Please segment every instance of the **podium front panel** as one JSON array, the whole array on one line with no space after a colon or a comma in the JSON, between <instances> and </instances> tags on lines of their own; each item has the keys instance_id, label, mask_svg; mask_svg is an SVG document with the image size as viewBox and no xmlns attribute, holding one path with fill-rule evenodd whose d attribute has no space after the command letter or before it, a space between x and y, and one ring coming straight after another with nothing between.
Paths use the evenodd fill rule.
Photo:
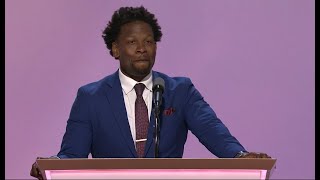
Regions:
<instances>
[{"instance_id":1,"label":"podium front panel","mask_svg":"<svg viewBox=\"0 0 320 180\"><path fill-rule=\"evenodd\" d=\"M45 171L47 179L182 179L200 179L198 180L207 179L258 179L262 180L266 179L267 170L256 170L252 169L248 170L238 169L218 169L220 170L214 169L128 169L106 170L95 170L90 169L86 170L47 170Z\"/></svg>"},{"instance_id":2,"label":"podium front panel","mask_svg":"<svg viewBox=\"0 0 320 180\"><path fill-rule=\"evenodd\" d=\"M153 158L146 158L120 159L101 158L89 159L82 158L78 159L37 159L38 166L47 179L269 179L271 172L275 166L276 159L237 158L198 159L165 158L161 158L157 159Z\"/></svg>"}]
</instances>

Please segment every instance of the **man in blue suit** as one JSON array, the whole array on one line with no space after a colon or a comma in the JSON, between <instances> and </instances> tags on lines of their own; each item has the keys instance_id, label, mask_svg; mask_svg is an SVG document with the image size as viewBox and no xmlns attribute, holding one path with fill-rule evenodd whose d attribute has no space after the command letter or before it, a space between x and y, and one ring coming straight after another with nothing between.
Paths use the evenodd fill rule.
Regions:
<instances>
[{"instance_id":1,"label":"man in blue suit","mask_svg":"<svg viewBox=\"0 0 320 180\"><path fill-rule=\"evenodd\" d=\"M114 73L96 82L84 86L79 89L68 120L60 151L54 158L87 158L90 152L93 158L153 158L155 153L155 144L153 139L155 122L152 99L153 93L153 80L160 77L164 80L165 87L163 91L161 110L159 117L161 121L160 141L158 154L160 158L182 158L184 147L187 137L188 130L190 130L208 150L218 157L227 158L241 157L262 158L270 158L267 154L263 153L248 152L230 132L203 98L189 78L181 77L170 77L160 72L152 71L156 56L157 42L161 40L162 33L155 17L143 7L122 7L114 13L103 33L103 38L112 56L120 62L120 68ZM35 163L31 171L31 175L41 179ZM143 99L139 104L135 101L139 98ZM139 94L138 86L143 88Z\"/></svg>"}]
</instances>

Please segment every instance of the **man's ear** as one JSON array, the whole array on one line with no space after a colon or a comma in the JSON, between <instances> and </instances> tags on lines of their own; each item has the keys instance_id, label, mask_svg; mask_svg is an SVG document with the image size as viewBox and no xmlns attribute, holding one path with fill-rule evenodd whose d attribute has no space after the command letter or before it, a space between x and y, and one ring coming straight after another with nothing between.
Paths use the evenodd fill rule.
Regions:
<instances>
[{"instance_id":1,"label":"man's ear","mask_svg":"<svg viewBox=\"0 0 320 180\"><path fill-rule=\"evenodd\" d=\"M119 50L118 46L116 42L113 42L112 45L112 52L113 56L115 59L119 59L120 53L119 55Z\"/></svg>"}]
</instances>

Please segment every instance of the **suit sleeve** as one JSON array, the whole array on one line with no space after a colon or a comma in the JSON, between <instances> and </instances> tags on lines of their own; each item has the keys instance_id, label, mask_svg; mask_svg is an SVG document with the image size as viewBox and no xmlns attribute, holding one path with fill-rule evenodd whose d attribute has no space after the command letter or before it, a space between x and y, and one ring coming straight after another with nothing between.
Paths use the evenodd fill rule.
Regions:
<instances>
[{"instance_id":1,"label":"suit sleeve","mask_svg":"<svg viewBox=\"0 0 320 180\"><path fill-rule=\"evenodd\" d=\"M92 140L92 126L90 120L90 105L89 96L84 92L80 88L78 91L77 96L73 104L67 124L66 131L63 138L60 151L58 154L58 158L87 158L90 152Z\"/></svg>"},{"instance_id":2,"label":"suit sleeve","mask_svg":"<svg viewBox=\"0 0 320 180\"><path fill-rule=\"evenodd\" d=\"M223 158L230 158L234 157L237 153L241 151L245 151L245 149L234 136L232 136L228 129L216 115L212 108L209 105L203 98L199 91L195 88L190 79L186 79L187 83L186 101L184 111L185 116L187 125L190 130L209 151L218 157Z\"/></svg>"}]
</instances>

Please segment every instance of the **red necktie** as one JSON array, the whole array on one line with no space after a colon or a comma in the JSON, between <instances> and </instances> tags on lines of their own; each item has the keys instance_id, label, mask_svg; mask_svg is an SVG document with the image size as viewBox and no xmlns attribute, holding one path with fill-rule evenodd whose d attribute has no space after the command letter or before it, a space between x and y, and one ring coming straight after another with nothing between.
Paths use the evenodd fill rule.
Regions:
<instances>
[{"instance_id":1,"label":"red necktie","mask_svg":"<svg viewBox=\"0 0 320 180\"><path fill-rule=\"evenodd\" d=\"M145 88L145 85L141 83L137 83L134 88L137 96L135 103L135 117L136 137L136 148L139 159L144 157L144 151L147 137L148 131L148 126L149 122L148 115L148 110L144 100L142 96L143 92Z\"/></svg>"}]
</instances>

